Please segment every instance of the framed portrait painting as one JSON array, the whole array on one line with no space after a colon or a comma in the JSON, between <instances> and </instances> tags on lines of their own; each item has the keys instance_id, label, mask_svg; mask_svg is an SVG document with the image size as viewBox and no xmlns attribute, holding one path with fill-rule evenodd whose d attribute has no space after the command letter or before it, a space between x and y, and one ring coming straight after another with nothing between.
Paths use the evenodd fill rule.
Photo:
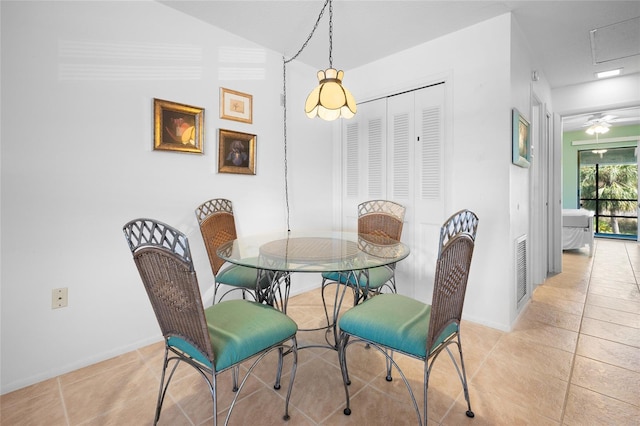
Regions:
<instances>
[{"instance_id":1,"label":"framed portrait painting","mask_svg":"<svg viewBox=\"0 0 640 426\"><path fill-rule=\"evenodd\" d=\"M516 108L512 108L512 163L521 167L526 168L530 166L531 157L530 134L530 127L529 123L520 113Z\"/></svg>"},{"instance_id":2,"label":"framed portrait painting","mask_svg":"<svg viewBox=\"0 0 640 426\"><path fill-rule=\"evenodd\" d=\"M252 124L252 95L224 88L220 88L220 118Z\"/></svg>"},{"instance_id":3,"label":"framed portrait painting","mask_svg":"<svg viewBox=\"0 0 640 426\"><path fill-rule=\"evenodd\" d=\"M154 99L154 150L162 150L203 154L204 114L204 108L191 106L159 99Z\"/></svg>"},{"instance_id":4,"label":"framed portrait painting","mask_svg":"<svg viewBox=\"0 0 640 426\"><path fill-rule=\"evenodd\" d=\"M256 135L223 129L219 129L219 164L218 171L222 173L247 174L256 175Z\"/></svg>"}]
</instances>

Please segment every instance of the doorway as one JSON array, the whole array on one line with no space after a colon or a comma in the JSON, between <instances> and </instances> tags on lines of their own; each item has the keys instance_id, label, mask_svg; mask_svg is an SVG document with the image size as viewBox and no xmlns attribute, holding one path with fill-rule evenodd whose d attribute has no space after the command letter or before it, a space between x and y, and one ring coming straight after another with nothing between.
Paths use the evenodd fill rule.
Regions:
<instances>
[{"instance_id":1,"label":"doorway","mask_svg":"<svg viewBox=\"0 0 640 426\"><path fill-rule=\"evenodd\" d=\"M596 236L612 238L637 240L638 234L638 176L637 147L621 147L617 148L582 150L578 151L579 189L580 207L594 212L594 228Z\"/></svg>"}]
</instances>

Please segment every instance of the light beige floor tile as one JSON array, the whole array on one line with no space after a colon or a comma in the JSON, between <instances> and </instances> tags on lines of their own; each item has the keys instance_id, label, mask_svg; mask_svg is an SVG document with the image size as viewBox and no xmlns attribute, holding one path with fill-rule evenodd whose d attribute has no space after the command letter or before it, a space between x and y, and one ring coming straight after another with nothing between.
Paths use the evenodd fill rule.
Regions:
<instances>
[{"instance_id":1,"label":"light beige floor tile","mask_svg":"<svg viewBox=\"0 0 640 426\"><path fill-rule=\"evenodd\" d=\"M213 404L209 389L203 378L199 374L187 376L171 383L168 391L169 395L181 408L190 420L195 424L199 424L207 420L212 418L213 408ZM217 375L217 407L218 413L227 410L236 395L239 401L257 391L263 388L270 389L272 385L267 385L254 376L249 376L243 388L236 392L233 391L231 370L227 370ZM247 370L243 365L240 369L240 382L242 381ZM279 392L286 392L286 385Z\"/></svg>"},{"instance_id":2,"label":"light beige floor tile","mask_svg":"<svg viewBox=\"0 0 640 426\"><path fill-rule=\"evenodd\" d=\"M589 318L584 318L582 323L581 332L583 334L633 346L640 349L640 329L621 325Z\"/></svg>"},{"instance_id":3,"label":"light beige floor tile","mask_svg":"<svg viewBox=\"0 0 640 426\"><path fill-rule=\"evenodd\" d=\"M590 295L600 295L632 302L640 303L640 293L637 286L633 283L615 283L611 282L606 285L603 284L591 285L589 291Z\"/></svg>"},{"instance_id":4,"label":"light beige floor tile","mask_svg":"<svg viewBox=\"0 0 640 426\"><path fill-rule=\"evenodd\" d=\"M544 345L521 339L511 333L500 339L497 345L491 353L492 357L502 363L518 365L522 369L528 369L535 373L546 374L564 381L568 381L571 371L571 367L573 360L573 352L570 352Z\"/></svg>"},{"instance_id":5,"label":"light beige floor tile","mask_svg":"<svg viewBox=\"0 0 640 426\"><path fill-rule=\"evenodd\" d=\"M578 332L581 324L581 315L567 312L557 309L543 302L531 301L521 314L517 321L533 321L564 329L575 332Z\"/></svg>"},{"instance_id":6,"label":"light beige floor tile","mask_svg":"<svg viewBox=\"0 0 640 426\"><path fill-rule=\"evenodd\" d=\"M305 413L313 422L318 422L327 417L328 414L333 412L344 406L345 397L342 376L340 369L318 358L315 358L310 361L300 366L296 374L296 382L303 384L299 389L295 387L291 400L292 405ZM364 385L361 381L352 375L350 389L355 394Z\"/></svg>"},{"instance_id":7,"label":"light beige floor tile","mask_svg":"<svg viewBox=\"0 0 640 426\"><path fill-rule=\"evenodd\" d=\"M321 424L334 426L347 425L370 425L375 426L402 425L413 425L418 424L418 420L416 412L410 402L400 402L393 400L389 400L385 394L374 388L368 386L353 395L350 402L351 414L347 416L343 413L344 408L344 404L330 416L322 421ZM433 420L429 420L429 425L438 425Z\"/></svg>"},{"instance_id":8,"label":"light beige floor tile","mask_svg":"<svg viewBox=\"0 0 640 426\"><path fill-rule=\"evenodd\" d=\"M584 313L585 318L591 318L611 323L640 329L640 314L631 313L593 305L586 305Z\"/></svg>"},{"instance_id":9,"label":"light beige floor tile","mask_svg":"<svg viewBox=\"0 0 640 426\"><path fill-rule=\"evenodd\" d=\"M85 379L79 379L69 383L61 383L62 392L70 423L74 425L96 417L139 399L143 400L147 399L156 400L159 382L144 366L141 360L137 362L132 362L122 365L118 368L111 368L96 374L92 374Z\"/></svg>"},{"instance_id":10,"label":"light beige floor tile","mask_svg":"<svg viewBox=\"0 0 640 426\"><path fill-rule=\"evenodd\" d=\"M550 346L559 349L569 352L574 352L577 343L578 333L564 329L547 325L536 321L526 319L517 321L511 334L522 339L527 339L533 343Z\"/></svg>"},{"instance_id":11,"label":"light beige floor tile","mask_svg":"<svg viewBox=\"0 0 640 426\"><path fill-rule=\"evenodd\" d=\"M575 302L583 305L586 297L586 288L581 290L573 288L565 288L557 286L541 285L536 288L534 295L536 296L535 300L543 301L554 300L559 300Z\"/></svg>"},{"instance_id":12,"label":"light beige floor tile","mask_svg":"<svg viewBox=\"0 0 640 426\"><path fill-rule=\"evenodd\" d=\"M573 384L628 403L640 407L640 373L632 371L591 359L580 356L576 356L571 382Z\"/></svg>"},{"instance_id":13,"label":"light beige floor tile","mask_svg":"<svg viewBox=\"0 0 640 426\"><path fill-rule=\"evenodd\" d=\"M546 279L542 285L556 288L574 290L586 294L589 285L590 275L588 274L574 274L564 271L562 273L551 276Z\"/></svg>"},{"instance_id":14,"label":"light beige floor tile","mask_svg":"<svg viewBox=\"0 0 640 426\"><path fill-rule=\"evenodd\" d=\"M572 385L570 386L565 415L563 424L570 426L577 426L592 425L603 426L607 425L614 426L630 426L637 425L640 417L640 408L606 396L593 391Z\"/></svg>"},{"instance_id":15,"label":"light beige floor tile","mask_svg":"<svg viewBox=\"0 0 640 426\"><path fill-rule=\"evenodd\" d=\"M472 419L466 416L467 404L463 396L460 396L454 405L441 422L442 426L459 426L463 425L476 426L497 426L502 425L506 426L517 425L558 426L560 423L540 415L538 408L531 404L523 406L518 405L507 399L504 399L492 392L477 388L472 384L470 387L471 408L475 415Z\"/></svg>"},{"instance_id":16,"label":"light beige floor tile","mask_svg":"<svg viewBox=\"0 0 640 426\"><path fill-rule=\"evenodd\" d=\"M0 403L1 411L14 404L24 402L24 401L38 396L55 394L59 394L59 384L57 378L53 378L17 390L0 396Z\"/></svg>"},{"instance_id":17,"label":"light beige floor tile","mask_svg":"<svg viewBox=\"0 0 640 426\"><path fill-rule=\"evenodd\" d=\"M262 388L236 403L231 413L229 421L229 426L238 425L262 425L266 426L277 425L297 426L302 425L312 425L315 424L300 411L291 405L289 407L289 419L284 421L285 409L285 398L286 392L280 395L272 390L266 388ZM218 424L223 425L227 415L228 411L226 410L218 415ZM201 424L211 424L213 423L209 420Z\"/></svg>"},{"instance_id":18,"label":"light beige floor tile","mask_svg":"<svg viewBox=\"0 0 640 426\"><path fill-rule=\"evenodd\" d=\"M114 370L124 367L129 366L133 363L140 363L140 354L136 351L132 351L116 357L82 368L60 376L61 385L64 386L75 382L79 380L84 380L92 376L101 374L107 371Z\"/></svg>"},{"instance_id":19,"label":"light beige floor tile","mask_svg":"<svg viewBox=\"0 0 640 426\"><path fill-rule=\"evenodd\" d=\"M59 392L51 392L31 397L18 400L9 405L2 405L0 416L1 425L34 425L67 426L67 421L63 405Z\"/></svg>"},{"instance_id":20,"label":"light beige floor tile","mask_svg":"<svg viewBox=\"0 0 640 426\"><path fill-rule=\"evenodd\" d=\"M630 346L615 342L586 335L581 335L577 344L576 354L637 372L640 372L640 349Z\"/></svg>"},{"instance_id":21,"label":"light beige floor tile","mask_svg":"<svg viewBox=\"0 0 640 426\"><path fill-rule=\"evenodd\" d=\"M81 423L77 426L116 426L137 424L135 426L152 426L155 414L157 395L153 398L139 398L124 404L119 404L112 410ZM164 402L162 408L160 418L158 422L158 426L191 426L192 422L188 419L178 405L173 402L169 397Z\"/></svg>"},{"instance_id":22,"label":"light beige floor tile","mask_svg":"<svg viewBox=\"0 0 640 426\"><path fill-rule=\"evenodd\" d=\"M587 297L586 303L590 305L598 306L622 311L631 313L636 314L640 312L640 302L636 301L627 300L600 295L597 295L589 293Z\"/></svg>"},{"instance_id":23,"label":"light beige floor tile","mask_svg":"<svg viewBox=\"0 0 640 426\"><path fill-rule=\"evenodd\" d=\"M460 327L461 339L464 351L468 347L473 348L485 353L491 350L502 336L505 334L504 332L490 327L468 321L463 319Z\"/></svg>"},{"instance_id":24,"label":"light beige floor tile","mask_svg":"<svg viewBox=\"0 0 640 426\"><path fill-rule=\"evenodd\" d=\"M511 363L505 364L501 359L491 356L476 375L471 379L471 383L475 386L478 392L491 392L501 399L510 401L519 406L528 407L532 406L537 407L539 415L547 417L555 421L560 421L562 413L563 403L568 383L548 375L538 373Z\"/></svg>"},{"instance_id":25,"label":"light beige floor tile","mask_svg":"<svg viewBox=\"0 0 640 426\"><path fill-rule=\"evenodd\" d=\"M578 301L568 300L557 296L559 292L557 288L549 290L544 286L539 286L534 292L532 296L532 301L544 304L554 309L576 315L581 315L583 310L584 304L583 300Z\"/></svg>"},{"instance_id":26,"label":"light beige floor tile","mask_svg":"<svg viewBox=\"0 0 640 426\"><path fill-rule=\"evenodd\" d=\"M635 277L633 271L627 262L627 267L623 268L609 267L611 265L607 265L607 267L597 268L594 267L592 273L592 279L617 281L624 282L635 282Z\"/></svg>"},{"instance_id":27,"label":"light beige floor tile","mask_svg":"<svg viewBox=\"0 0 640 426\"><path fill-rule=\"evenodd\" d=\"M347 348L346 355L348 370L350 377L354 377L366 383L370 382L380 375L385 374L385 359L383 354L379 351L371 347L367 348L363 343L358 342L350 344ZM329 362L339 369L339 363L337 357L331 356Z\"/></svg>"}]
</instances>

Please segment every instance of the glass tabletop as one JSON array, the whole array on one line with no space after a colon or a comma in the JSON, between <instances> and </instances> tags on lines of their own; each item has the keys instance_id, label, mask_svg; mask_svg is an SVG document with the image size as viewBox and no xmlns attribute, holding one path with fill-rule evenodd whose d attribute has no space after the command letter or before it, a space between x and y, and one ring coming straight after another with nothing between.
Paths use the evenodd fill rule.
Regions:
<instances>
[{"instance_id":1,"label":"glass tabletop","mask_svg":"<svg viewBox=\"0 0 640 426\"><path fill-rule=\"evenodd\" d=\"M218 256L231 263L261 269L292 272L330 272L360 270L391 264L400 261L409 255L410 251L406 244L377 235L337 231L302 231L290 232L282 232L238 238L220 246L217 252Z\"/></svg>"}]
</instances>

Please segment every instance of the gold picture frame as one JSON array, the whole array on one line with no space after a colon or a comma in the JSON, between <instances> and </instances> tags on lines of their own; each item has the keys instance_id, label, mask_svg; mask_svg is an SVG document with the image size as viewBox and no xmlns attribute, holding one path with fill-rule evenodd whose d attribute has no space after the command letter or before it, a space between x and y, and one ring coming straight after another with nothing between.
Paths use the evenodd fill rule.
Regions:
<instances>
[{"instance_id":1,"label":"gold picture frame","mask_svg":"<svg viewBox=\"0 0 640 426\"><path fill-rule=\"evenodd\" d=\"M252 95L224 88L220 88L220 118L225 119L252 124Z\"/></svg>"},{"instance_id":2,"label":"gold picture frame","mask_svg":"<svg viewBox=\"0 0 640 426\"><path fill-rule=\"evenodd\" d=\"M224 129L219 129L219 154L218 169L219 173L247 174L256 175L256 135Z\"/></svg>"},{"instance_id":3,"label":"gold picture frame","mask_svg":"<svg viewBox=\"0 0 640 426\"><path fill-rule=\"evenodd\" d=\"M154 150L159 150L172 151L203 154L204 125L204 109L202 108L154 98Z\"/></svg>"}]
</instances>

